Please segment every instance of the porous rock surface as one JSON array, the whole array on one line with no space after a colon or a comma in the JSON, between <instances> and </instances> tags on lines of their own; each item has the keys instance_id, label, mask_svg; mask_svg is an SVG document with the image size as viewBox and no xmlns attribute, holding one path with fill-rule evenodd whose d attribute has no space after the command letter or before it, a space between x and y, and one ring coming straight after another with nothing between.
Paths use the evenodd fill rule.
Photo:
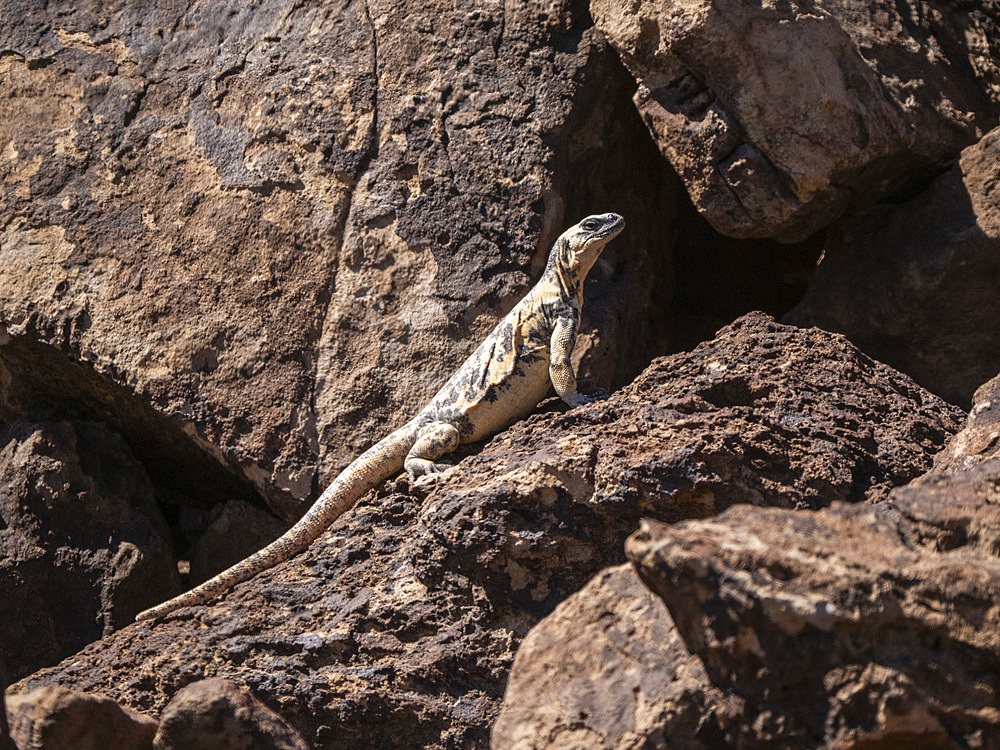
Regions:
<instances>
[{"instance_id":1,"label":"porous rock surface","mask_svg":"<svg viewBox=\"0 0 1000 750\"><path fill-rule=\"evenodd\" d=\"M957 428L961 412L916 386L910 379L865 357L838 335L780 325L755 313L741 319L692 352L656 360L639 378L606 401L567 411L555 403L478 448L428 488L411 487L403 476L361 502L302 554L241 585L218 601L125 629L16 685L16 692L52 683L105 692L133 709L155 713L185 685L211 675L243 684L312 743L329 748L366 746L485 747L516 647L529 628L604 567L623 562L623 542L644 516L670 520L711 515L734 503L812 508L836 500L884 499L891 488L929 469L931 457Z\"/></svg>"},{"instance_id":2,"label":"porous rock surface","mask_svg":"<svg viewBox=\"0 0 1000 750\"><path fill-rule=\"evenodd\" d=\"M168 528L160 511L151 482L121 436L97 421L40 417L21 420L0 432L0 621L0 658L14 680L55 662L132 621L138 612L181 589Z\"/></svg>"},{"instance_id":3,"label":"porous rock surface","mask_svg":"<svg viewBox=\"0 0 1000 750\"><path fill-rule=\"evenodd\" d=\"M914 180L921 180L997 124L1000 113L1000 12L993 3L943 4L926 0L802 0L750 3L727 0L639 0L631 3L591 0L596 25L605 33L640 84L634 101L659 148L681 176L694 203L720 232L743 237L804 238L848 211L906 190Z\"/></svg>"},{"instance_id":4,"label":"porous rock surface","mask_svg":"<svg viewBox=\"0 0 1000 750\"><path fill-rule=\"evenodd\" d=\"M58 686L41 687L24 695L11 696L6 702L12 740L18 750L151 750L158 724L155 719L123 708L106 696L82 693Z\"/></svg>"},{"instance_id":5,"label":"porous rock surface","mask_svg":"<svg viewBox=\"0 0 1000 750\"><path fill-rule=\"evenodd\" d=\"M813 325L844 333L865 352L903 371L929 389L954 403L967 406L975 390L995 374L1000 360L1000 212L1000 127L963 151L956 163L913 199L896 204L876 206L862 216L841 222L828 233L823 257L802 301L785 319L797 325Z\"/></svg>"},{"instance_id":6,"label":"porous rock surface","mask_svg":"<svg viewBox=\"0 0 1000 750\"><path fill-rule=\"evenodd\" d=\"M215 678L192 683L177 693L161 714L158 729L152 743L153 750L249 750L253 748L266 748L270 750L308 750L306 743L282 718L232 681Z\"/></svg>"},{"instance_id":7,"label":"porous rock surface","mask_svg":"<svg viewBox=\"0 0 1000 750\"><path fill-rule=\"evenodd\" d=\"M633 565L605 570L531 630L517 655L493 738L493 747L516 749L674 747L930 748L993 747L1000 739L1000 714L996 709L996 597L1000 519L996 511L1000 473L994 405L1000 376L980 388L967 423L935 460L934 469L890 493L889 499L876 505L839 503L814 513L735 506L713 520L689 521L671 527L649 522L626 543ZM638 576L670 607L657 608Z\"/></svg>"},{"instance_id":8,"label":"porous rock surface","mask_svg":"<svg viewBox=\"0 0 1000 750\"><path fill-rule=\"evenodd\" d=\"M621 210L630 226L594 273L594 311L579 355L604 385L632 378L665 345L669 233L676 182L628 104L632 84L578 2L474 2L414 4L397 0L286 3L279 0L74 4L56 11L31 0L12 0L0 18L0 319L0 419L15 419L38 404L83 403L138 445L154 476L184 502L217 502L256 489L283 519L291 521L364 444L413 415L531 283L556 235L589 212ZM633 345L617 349L623 328Z\"/></svg>"}]
</instances>

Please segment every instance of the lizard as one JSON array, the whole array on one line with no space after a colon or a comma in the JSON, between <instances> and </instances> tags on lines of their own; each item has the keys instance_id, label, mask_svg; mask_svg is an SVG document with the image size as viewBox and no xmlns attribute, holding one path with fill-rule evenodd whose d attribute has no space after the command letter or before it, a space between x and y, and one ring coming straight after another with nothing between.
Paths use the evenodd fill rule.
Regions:
<instances>
[{"instance_id":1,"label":"lizard","mask_svg":"<svg viewBox=\"0 0 1000 750\"><path fill-rule=\"evenodd\" d=\"M462 444L475 442L496 433L528 415L549 392L550 382L561 399L572 408L597 398L579 393L570 358L579 326L585 278L607 243L622 231L625 220L615 212L587 217L561 234L552 246L541 278L512 309L417 415L364 452L339 474L298 522L274 542L194 588L138 614L136 621L155 619L181 608L201 604L303 551L365 494L404 469L414 482L421 482L450 467L436 460Z\"/></svg>"}]
</instances>

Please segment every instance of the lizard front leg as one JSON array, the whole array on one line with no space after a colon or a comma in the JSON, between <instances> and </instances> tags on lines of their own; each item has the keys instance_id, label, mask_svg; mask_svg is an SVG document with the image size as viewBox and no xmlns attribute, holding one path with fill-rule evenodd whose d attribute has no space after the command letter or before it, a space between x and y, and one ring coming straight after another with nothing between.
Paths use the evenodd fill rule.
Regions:
<instances>
[{"instance_id":1,"label":"lizard front leg","mask_svg":"<svg viewBox=\"0 0 1000 750\"><path fill-rule=\"evenodd\" d=\"M432 422L424 427L420 432L417 439L404 460L404 467L412 481L427 475L437 473L450 467L446 464L437 464L433 460L453 451L460 443L460 434L457 428L445 422Z\"/></svg>"},{"instance_id":2,"label":"lizard front leg","mask_svg":"<svg viewBox=\"0 0 1000 750\"><path fill-rule=\"evenodd\" d=\"M577 383L570 360L578 329L578 315L566 314L557 320L550 339L550 356L549 375L556 392L564 402L573 407L592 402L597 399L577 392Z\"/></svg>"}]
</instances>

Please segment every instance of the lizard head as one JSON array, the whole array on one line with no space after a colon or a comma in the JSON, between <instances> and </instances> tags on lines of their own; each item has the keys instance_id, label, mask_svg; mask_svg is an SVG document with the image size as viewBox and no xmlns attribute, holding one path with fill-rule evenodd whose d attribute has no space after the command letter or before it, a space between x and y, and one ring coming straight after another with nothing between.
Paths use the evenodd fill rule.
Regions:
<instances>
[{"instance_id":1,"label":"lizard head","mask_svg":"<svg viewBox=\"0 0 1000 750\"><path fill-rule=\"evenodd\" d=\"M615 212L589 216L564 232L557 241L553 250L553 259L562 269L564 273L568 272L573 277L582 281L593 265L608 242L619 234L624 226L624 218Z\"/></svg>"}]
</instances>

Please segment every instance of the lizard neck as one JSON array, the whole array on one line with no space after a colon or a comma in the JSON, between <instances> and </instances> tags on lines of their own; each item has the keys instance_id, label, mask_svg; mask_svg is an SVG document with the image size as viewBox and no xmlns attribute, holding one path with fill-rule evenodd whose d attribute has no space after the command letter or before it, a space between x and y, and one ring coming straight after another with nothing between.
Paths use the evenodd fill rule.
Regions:
<instances>
[{"instance_id":1,"label":"lizard neck","mask_svg":"<svg viewBox=\"0 0 1000 750\"><path fill-rule=\"evenodd\" d=\"M583 285L588 269L574 268L569 263L570 259L568 248L563 245L557 245L551 254L540 282L546 286L553 286L557 289L560 296L567 300L576 300L582 304L582 297Z\"/></svg>"}]
</instances>

